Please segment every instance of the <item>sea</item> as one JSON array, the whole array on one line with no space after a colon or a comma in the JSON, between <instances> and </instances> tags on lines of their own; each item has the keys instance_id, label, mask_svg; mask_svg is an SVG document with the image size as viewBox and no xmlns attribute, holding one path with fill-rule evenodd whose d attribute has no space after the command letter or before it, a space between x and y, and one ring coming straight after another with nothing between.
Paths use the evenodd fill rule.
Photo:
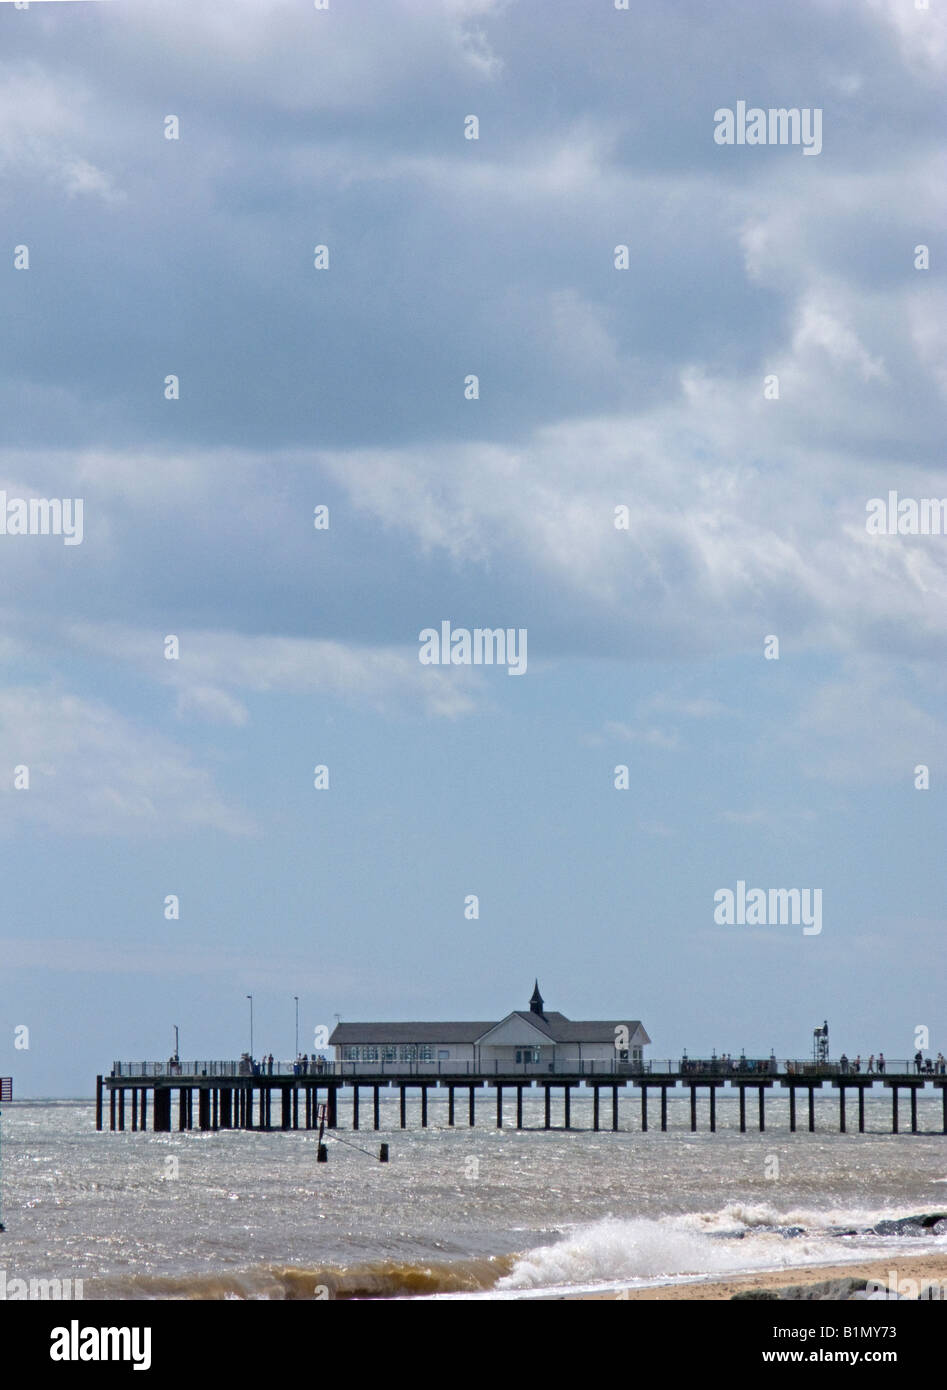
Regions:
<instances>
[{"instance_id":1,"label":"sea","mask_svg":"<svg viewBox=\"0 0 947 1390\"><path fill-rule=\"evenodd\" d=\"M837 1097L817 1098L815 1132L788 1133L788 1101L771 1093L767 1099L767 1132L739 1134L736 1098L719 1097L716 1133L710 1134L702 1101L698 1132L691 1133L687 1098L668 1098L669 1130L641 1132L637 1093L621 1100L620 1132L592 1131L591 1099L573 1092L572 1128L544 1130L541 1097L526 1095L523 1131L516 1131L513 1105L497 1131L493 1096L481 1100L477 1128L447 1126L446 1100L431 1094L427 1129L409 1099L409 1127L399 1128L397 1099L382 1095L381 1128L326 1132L327 1162L317 1163L318 1134L295 1130L97 1134L89 1100L21 1101L3 1106L0 1137L4 1234L0 1234L0 1297L10 1297L11 1280L80 1280L86 1300L527 1299L574 1296L773 1270L785 1271L787 1285L801 1265L830 1264L947 1252L947 1156L939 1096L919 1099L919 1134L890 1134L890 1093L866 1099L866 1134L838 1134ZM380 1143L389 1145L389 1163L379 1162Z\"/></svg>"}]
</instances>

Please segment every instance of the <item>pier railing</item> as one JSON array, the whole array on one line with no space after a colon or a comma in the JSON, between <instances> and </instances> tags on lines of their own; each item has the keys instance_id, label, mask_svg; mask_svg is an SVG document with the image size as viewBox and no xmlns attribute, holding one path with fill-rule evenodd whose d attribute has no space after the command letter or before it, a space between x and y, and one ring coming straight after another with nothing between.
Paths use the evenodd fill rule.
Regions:
<instances>
[{"instance_id":1,"label":"pier railing","mask_svg":"<svg viewBox=\"0 0 947 1390\"><path fill-rule=\"evenodd\" d=\"M297 1077L317 1078L368 1076L467 1077L516 1076L539 1078L552 1075L585 1076L646 1077L693 1080L699 1077L747 1080L794 1076L804 1081L847 1076L921 1075L944 1076L947 1065L926 1058L918 1074L914 1059L888 1059L869 1068L865 1058L857 1068L853 1058L816 1062L811 1059L733 1058L723 1057L650 1060L641 1063L567 1058L550 1062L474 1061L338 1061L316 1058L305 1064L276 1059L271 1063L225 1060L113 1062L111 1079L229 1078L286 1079Z\"/></svg>"}]
</instances>

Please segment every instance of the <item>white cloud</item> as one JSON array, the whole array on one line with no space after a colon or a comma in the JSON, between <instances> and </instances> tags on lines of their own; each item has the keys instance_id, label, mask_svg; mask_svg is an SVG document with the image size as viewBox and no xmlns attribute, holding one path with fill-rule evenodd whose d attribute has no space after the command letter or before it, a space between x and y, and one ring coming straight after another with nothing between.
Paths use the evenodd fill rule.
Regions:
<instances>
[{"instance_id":1,"label":"white cloud","mask_svg":"<svg viewBox=\"0 0 947 1390\"><path fill-rule=\"evenodd\" d=\"M228 805L217 792L208 773L194 766L187 750L122 716L105 704L42 688L10 687L0 691L0 765L10 770L0 789L0 826L8 830L31 823L55 832L88 835L124 835L162 836L200 828L241 836L255 833L252 819L240 809ZM24 764L30 769L30 789L14 790L12 768Z\"/></svg>"}]
</instances>

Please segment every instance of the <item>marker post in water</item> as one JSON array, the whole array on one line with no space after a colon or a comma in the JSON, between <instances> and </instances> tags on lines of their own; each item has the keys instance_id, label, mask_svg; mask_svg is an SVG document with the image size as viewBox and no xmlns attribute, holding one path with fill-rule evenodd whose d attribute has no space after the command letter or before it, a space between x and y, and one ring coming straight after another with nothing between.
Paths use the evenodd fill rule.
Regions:
<instances>
[{"instance_id":1,"label":"marker post in water","mask_svg":"<svg viewBox=\"0 0 947 1390\"><path fill-rule=\"evenodd\" d=\"M12 1102L12 1077L0 1077L0 1103ZM2 1132L0 1132L0 1233L5 1230L2 1218Z\"/></svg>"}]
</instances>

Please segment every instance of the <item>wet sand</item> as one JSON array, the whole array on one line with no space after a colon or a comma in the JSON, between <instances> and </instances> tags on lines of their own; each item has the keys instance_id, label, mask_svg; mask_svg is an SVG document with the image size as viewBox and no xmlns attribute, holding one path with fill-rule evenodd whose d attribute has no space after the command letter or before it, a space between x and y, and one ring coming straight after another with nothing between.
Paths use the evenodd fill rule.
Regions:
<instances>
[{"instance_id":1,"label":"wet sand","mask_svg":"<svg viewBox=\"0 0 947 1390\"><path fill-rule=\"evenodd\" d=\"M876 1279L891 1287L893 1270L898 1281L913 1280L919 1285L926 1281L938 1281L943 1295L947 1298L947 1251L943 1255L893 1256L887 1259L827 1266L818 1265L795 1267L772 1272L741 1275L719 1281L663 1285L658 1287L623 1290L619 1293L585 1295L580 1297L597 1300L619 1298L623 1300L708 1300L727 1301L737 1293L752 1289L776 1289L792 1286L816 1284L832 1279L849 1278Z\"/></svg>"}]
</instances>

